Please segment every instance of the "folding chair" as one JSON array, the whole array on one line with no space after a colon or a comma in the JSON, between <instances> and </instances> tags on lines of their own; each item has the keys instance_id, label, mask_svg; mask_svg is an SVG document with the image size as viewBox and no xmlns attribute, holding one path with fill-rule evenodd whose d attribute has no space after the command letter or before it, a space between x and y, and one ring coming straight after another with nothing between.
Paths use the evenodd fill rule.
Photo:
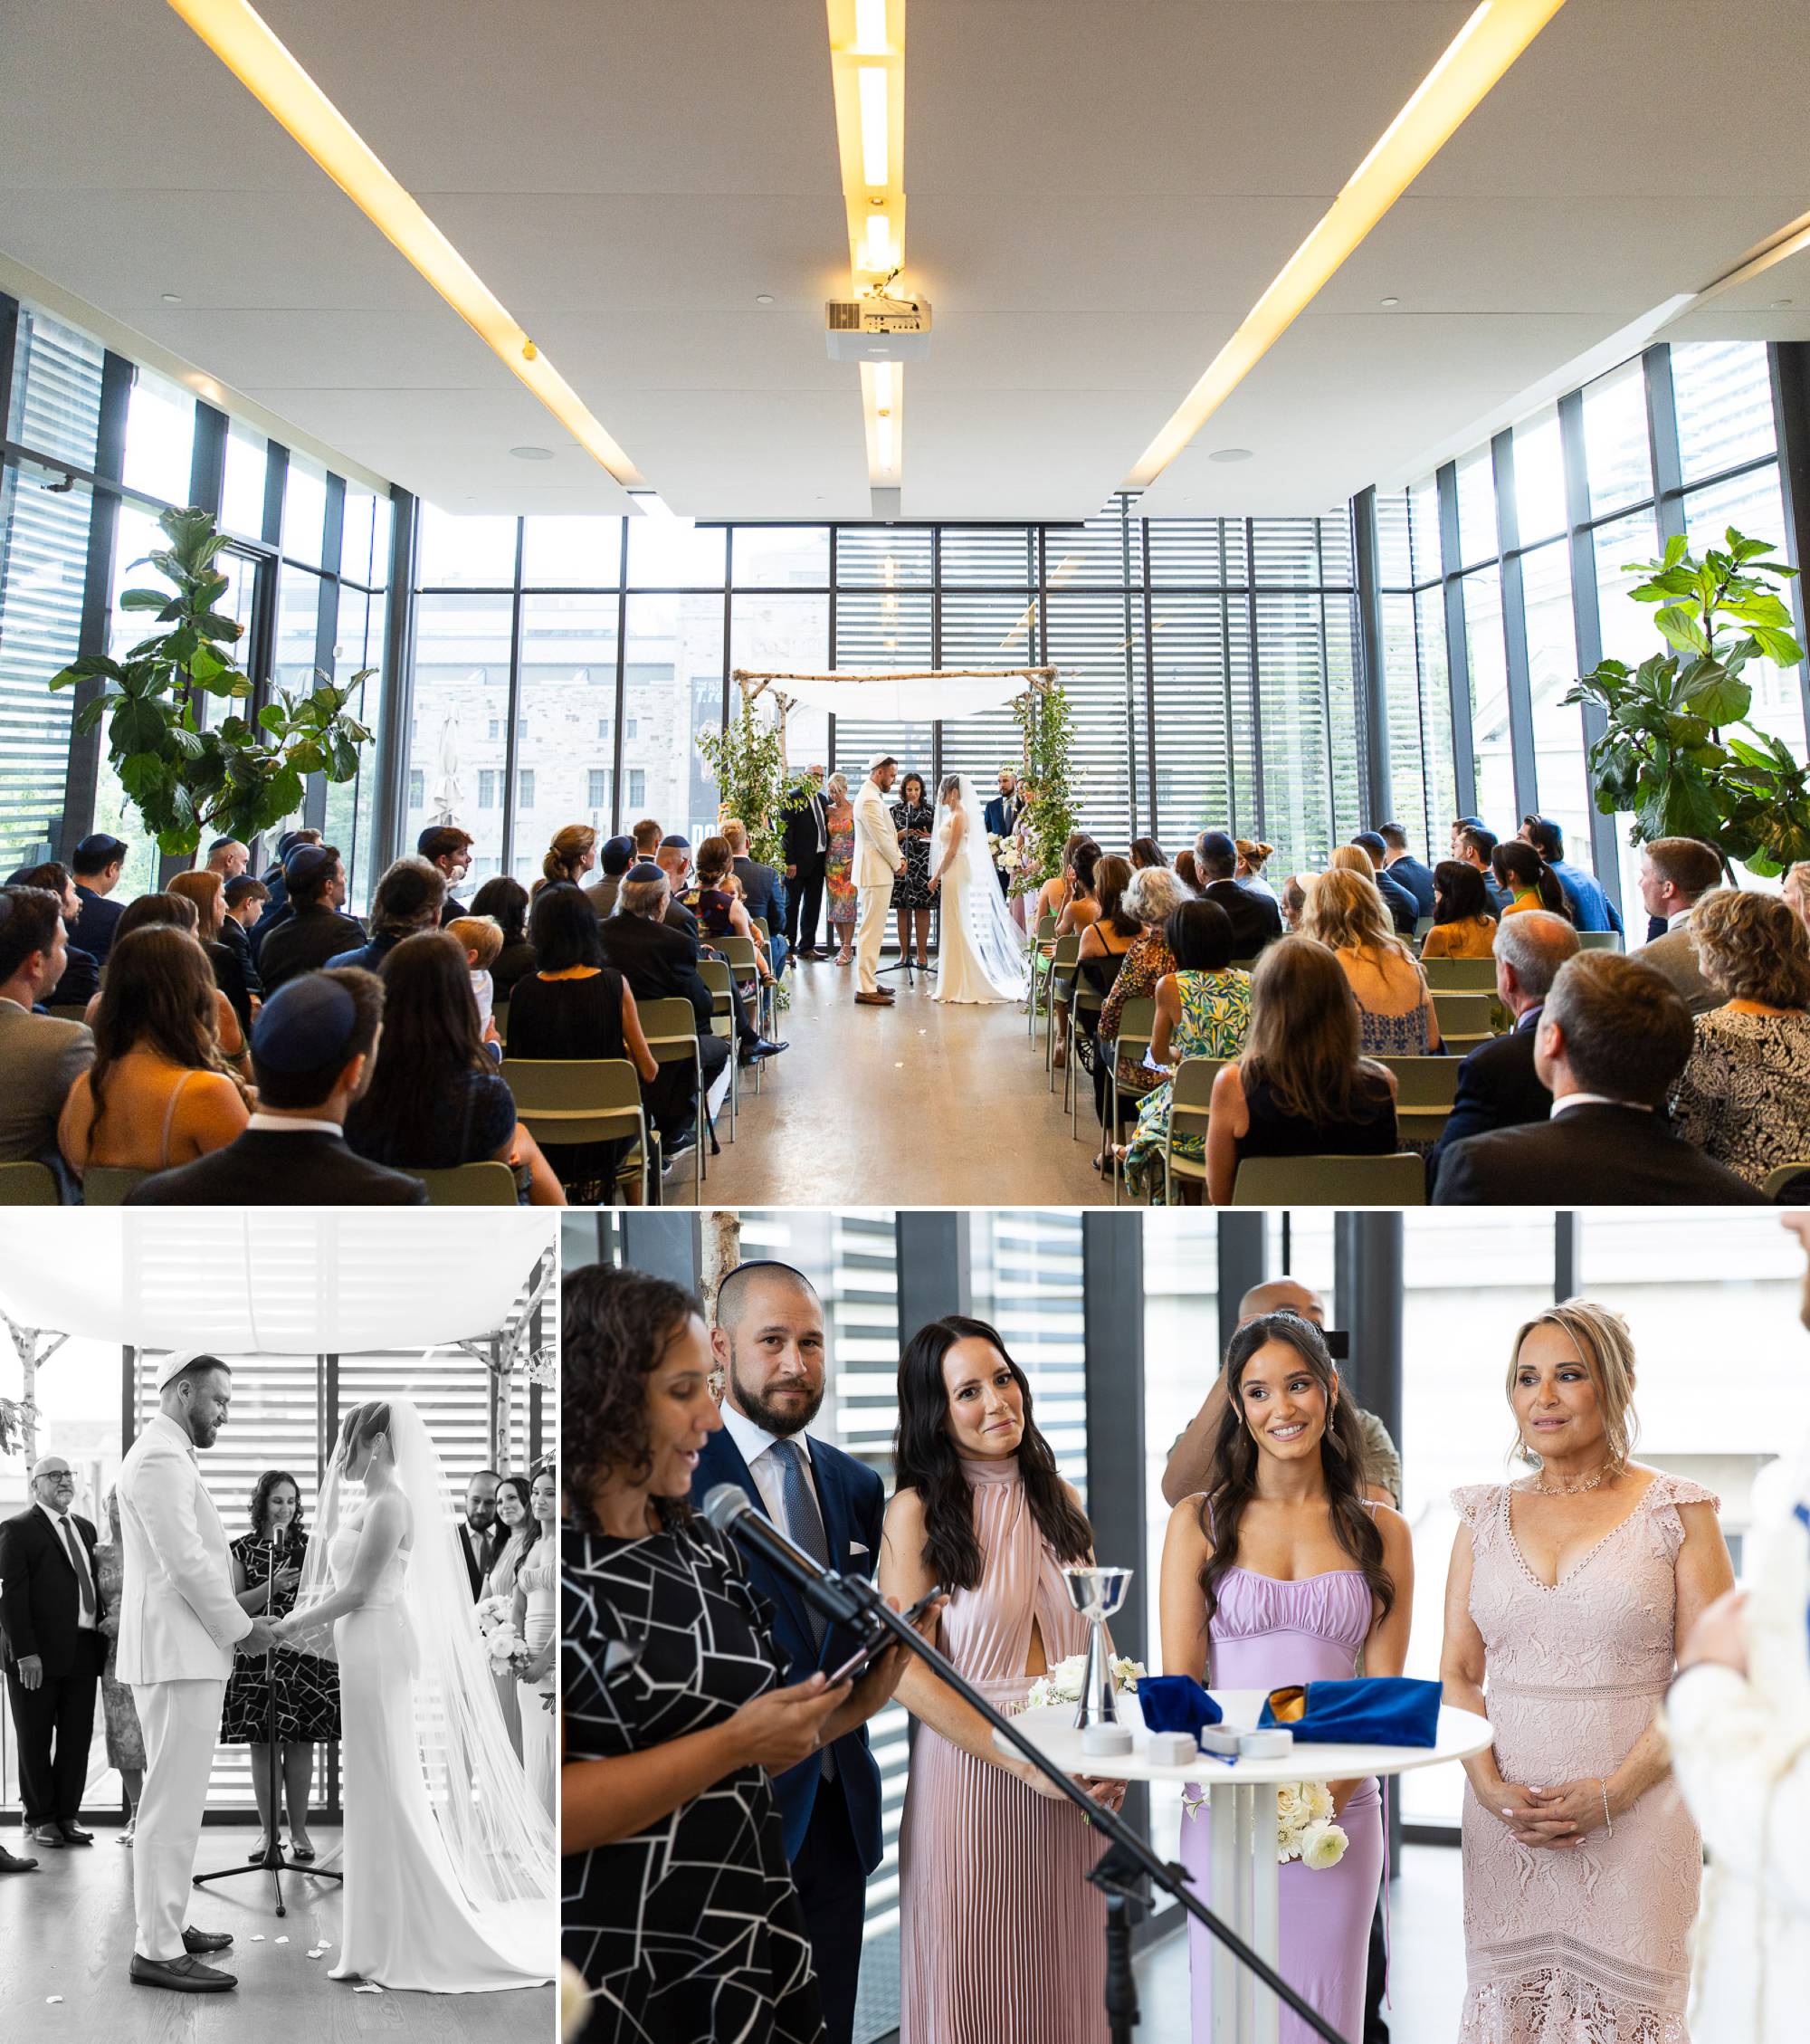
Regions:
<instances>
[{"instance_id":1,"label":"folding chair","mask_svg":"<svg viewBox=\"0 0 1810 2044\"><path fill-rule=\"evenodd\" d=\"M58 1181L49 1165L31 1160L0 1162L0 1206L57 1206L62 1204Z\"/></svg>"},{"instance_id":2,"label":"folding chair","mask_svg":"<svg viewBox=\"0 0 1810 2044\"><path fill-rule=\"evenodd\" d=\"M1761 1189L1767 1197L1778 1203L1801 1204L1810 1198L1810 1160L1783 1163L1771 1170L1763 1181Z\"/></svg>"},{"instance_id":3,"label":"folding chair","mask_svg":"<svg viewBox=\"0 0 1810 2044\"><path fill-rule=\"evenodd\" d=\"M1436 993L1455 992L1493 992L1496 983L1496 963L1493 958L1482 959L1434 958L1422 961L1422 969L1429 989Z\"/></svg>"},{"instance_id":4,"label":"folding chair","mask_svg":"<svg viewBox=\"0 0 1810 2044\"><path fill-rule=\"evenodd\" d=\"M694 1204L701 1204L710 1130L709 1108L703 1087L701 1056L697 1036L697 1015L691 1002L681 997L669 997L638 1003L638 1014L643 1036L657 1062L690 1064L693 1068L697 1103L697 1139L694 1160Z\"/></svg>"},{"instance_id":5,"label":"folding chair","mask_svg":"<svg viewBox=\"0 0 1810 2044\"><path fill-rule=\"evenodd\" d=\"M1378 1060L1395 1075L1397 1082L1396 1108L1398 1130L1401 1141L1431 1145L1443 1132L1455 1099L1460 1057L1434 1055L1422 1056L1386 1056Z\"/></svg>"},{"instance_id":6,"label":"folding chair","mask_svg":"<svg viewBox=\"0 0 1810 2044\"><path fill-rule=\"evenodd\" d=\"M1191 1057L1181 1060L1172 1082L1170 1114L1164 1151L1165 1205L1173 1204L1173 1184L1177 1177L1205 1186L1206 1170L1204 1159L1198 1161L1174 1152L1174 1138L1177 1132L1199 1133L1205 1141L1210 1120L1210 1101L1214 1084L1227 1060Z\"/></svg>"},{"instance_id":7,"label":"folding chair","mask_svg":"<svg viewBox=\"0 0 1810 2044\"><path fill-rule=\"evenodd\" d=\"M1492 1021L1494 1004L1492 996L1477 992L1453 993L1433 989L1432 993L1442 1041L1459 1055L1478 1045L1489 1041L1496 1032Z\"/></svg>"},{"instance_id":8,"label":"folding chair","mask_svg":"<svg viewBox=\"0 0 1810 2044\"><path fill-rule=\"evenodd\" d=\"M1624 937L1623 932L1606 931L1577 931L1577 939L1580 950L1604 950L1620 951L1624 949Z\"/></svg>"},{"instance_id":9,"label":"folding chair","mask_svg":"<svg viewBox=\"0 0 1810 2044\"><path fill-rule=\"evenodd\" d=\"M771 1035L767 982L760 978L756 946L750 939L731 935L713 940L714 945L721 953L736 983L742 989L744 999L752 985L757 1032L765 1037ZM754 1066L755 1089L761 1092L764 1059Z\"/></svg>"},{"instance_id":10,"label":"folding chair","mask_svg":"<svg viewBox=\"0 0 1810 2044\"><path fill-rule=\"evenodd\" d=\"M1425 1205L1425 1169L1424 1160L1412 1152L1385 1156L1246 1157L1239 1165L1231 1204L1239 1207L1415 1208Z\"/></svg>"},{"instance_id":11,"label":"folding chair","mask_svg":"<svg viewBox=\"0 0 1810 2044\"><path fill-rule=\"evenodd\" d=\"M1072 1140L1077 1136L1078 1113L1078 1088L1076 1075L1080 1061L1075 1052L1080 1035L1080 1017L1084 1014L1097 1016L1103 1008L1107 994L1094 989L1077 968L1070 998L1070 1045L1065 1074L1065 1103L1071 1114ZM1104 1055L1096 1034L1096 1055Z\"/></svg>"},{"instance_id":12,"label":"folding chair","mask_svg":"<svg viewBox=\"0 0 1810 2044\"><path fill-rule=\"evenodd\" d=\"M1109 1145L1113 1160L1113 1204L1120 1204L1121 1167L1117 1153L1122 1102L1128 1099L1135 1103L1144 1096L1123 1085L1119 1075L1119 1058L1129 1056L1135 1063L1142 1061L1150 1043L1156 1018L1155 998L1139 998L1125 1001L1121 1008L1117 1047L1110 1084L1114 1118Z\"/></svg>"},{"instance_id":13,"label":"folding chair","mask_svg":"<svg viewBox=\"0 0 1810 2044\"><path fill-rule=\"evenodd\" d=\"M83 1199L88 1206L119 1206L124 1203L128 1195L142 1181L154 1174L149 1170L121 1167L101 1167L90 1165L82 1174Z\"/></svg>"},{"instance_id":14,"label":"folding chair","mask_svg":"<svg viewBox=\"0 0 1810 2044\"><path fill-rule=\"evenodd\" d=\"M567 1145L635 1137L616 1174L617 1190L640 1177L646 1204L659 1204L661 1190L656 1142L650 1138L637 1071L627 1059L535 1060L504 1058L500 1072L515 1101L519 1121L541 1144Z\"/></svg>"},{"instance_id":15,"label":"folding chair","mask_svg":"<svg viewBox=\"0 0 1810 2044\"><path fill-rule=\"evenodd\" d=\"M1066 998L1072 992L1076 976L1080 934L1072 933L1054 941L1054 948L1044 979L1045 1039L1044 1053L1049 1092L1054 1092L1053 1042L1053 1018L1057 993L1060 989ZM1072 1062L1072 1044L1069 1061Z\"/></svg>"},{"instance_id":16,"label":"folding chair","mask_svg":"<svg viewBox=\"0 0 1810 2044\"><path fill-rule=\"evenodd\" d=\"M425 1184L430 1205L465 1207L513 1207L519 1204L516 1175L509 1165L493 1158L450 1168L414 1170L408 1173Z\"/></svg>"},{"instance_id":17,"label":"folding chair","mask_svg":"<svg viewBox=\"0 0 1810 2044\"><path fill-rule=\"evenodd\" d=\"M1049 975L1055 939L1056 916L1045 913L1039 921L1030 955L1031 976L1029 996L1026 1006L1027 1020L1027 1040L1034 1041L1036 1019L1043 985Z\"/></svg>"},{"instance_id":18,"label":"folding chair","mask_svg":"<svg viewBox=\"0 0 1810 2044\"><path fill-rule=\"evenodd\" d=\"M700 977L711 994L713 1005L711 1024L712 1033L727 1038L730 1044L729 1106L729 1141L735 1141L739 1091L739 1047L737 1041L732 991L733 981L730 967L720 959L700 959L698 967Z\"/></svg>"}]
</instances>

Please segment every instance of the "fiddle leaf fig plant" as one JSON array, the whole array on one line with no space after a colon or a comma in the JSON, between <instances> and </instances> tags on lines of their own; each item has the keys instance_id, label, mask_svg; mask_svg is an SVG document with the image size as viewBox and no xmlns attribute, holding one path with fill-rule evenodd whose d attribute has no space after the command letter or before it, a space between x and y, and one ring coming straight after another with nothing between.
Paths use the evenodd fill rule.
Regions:
<instances>
[{"instance_id":1,"label":"fiddle leaf fig plant","mask_svg":"<svg viewBox=\"0 0 1810 2044\"><path fill-rule=\"evenodd\" d=\"M249 841L300 808L306 778L318 773L332 783L351 780L372 733L347 712L347 705L373 670L360 670L342 687L323 674L311 691L276 687L253 719L232 710L203 726L204 699L212 696L224 705L252 699L254 688L233 653L244 626L214 607L230 585L215 560L227 543L207 511L167 510L157 521L169 544L129 565L151 567L170 587L129 587L119 598L121 610L153 614L159 628L117 660L103 654L84 654L51 679L52 692L92 681L105 684L75 715L74 731L83 735L105 721L109 756L124 792L167 855L194 854L205 834Z\"/></svg>"},{"instance_id":2,"label":"fiddle leaf fig plant","mask_svg":"<svg viewBox=\"0 0 1810 2044\"><path fill-rule=\"evenodd\" d=\"M1785 742L1748 722L1754 691L1742 673L1758 658L1788 668L1804 659L1780 587L1798 571L1772 557L1774 545L1729 529L1724 547L1693 557L1683 536L1669 539L1661 559L1626 565L1645 578L1629 593L1633 600L1656 606L1653 621L1667 646L1634 667L1609 658L1579 680L1563 700L1600 709L1607 727L1588 750L1597 809L1605 814L1632 812L1631 843L1680 836L1700 839L1758 874L1776 874L1810 855L1810 779Z\"/></svg>"}]
</instances>

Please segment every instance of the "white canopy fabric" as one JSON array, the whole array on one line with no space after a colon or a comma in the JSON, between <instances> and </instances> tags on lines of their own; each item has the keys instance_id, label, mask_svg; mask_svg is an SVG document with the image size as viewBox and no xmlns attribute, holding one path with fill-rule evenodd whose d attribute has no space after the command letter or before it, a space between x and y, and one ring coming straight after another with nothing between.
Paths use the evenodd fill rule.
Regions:
<instances>
[{"instance_id":1,"label":"white canopy fabric","mask_svg":"<svg viewBox=\"0 0 1810 2044\"><path fill-rule=\"evenodd\" d=\"M557 1247L554 1216L534 1209L252 1209L234 1214L208 1209L52 1209L12 1208L0 1265L0 1307L17 1323L154 1351L214 1349L242 1355L414 1351L488 1334L500 1329L541 1256Z\"/></svg>"},{"instance_id":2,"label":"white canopy fabric","mask_svg":"<svg viewBox=\"0 0 1810 2044\"><path fill-rule=\"evenodd\" d=\"M773 683L795 704L822 710L835 717L883 721L924 722L958 720L998 710L1026 692L1031 684L1025 670L965 673L776 675Z\"/></svg>"}]
</instances>

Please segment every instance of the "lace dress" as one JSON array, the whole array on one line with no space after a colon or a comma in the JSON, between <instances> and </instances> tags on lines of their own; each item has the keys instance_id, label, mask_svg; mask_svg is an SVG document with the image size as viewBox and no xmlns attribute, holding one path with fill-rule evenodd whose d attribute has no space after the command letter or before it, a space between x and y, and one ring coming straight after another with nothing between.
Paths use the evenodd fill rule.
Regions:
<instances>
[{"instance_id":1,"label":"lace dress","mask_svg":"<svg viewBox=\"0 0 1810 2044\"><path fill-rule=\"evenodd\" d=\"M1766 1016L1719 1009L1695 1017L1695 1044L1672 1105L1672 1117L1684 1138L1750 1182L1761 1186L1772 1169L1810 1157L1810 1013Z\"/></svg>"},{"instance_id":2,"label":"lace dress","mask_svg":"<svg viewBox=\"0 0 1810 2044\"><path fill-rule=\"evenodd\" d=\"M1688 2044L1689 1935L1697 1913L1701 1867L1700 1835L1669 1773L1615 1822L1613 1838L1599 1827L1574 1849L1527 1848L1480 1807L1467 1782L1463 1801L1462 1849L1468 1991L1458 2044ZM1654 1477L1625 1519L1549 1588L1530 1571L1510 1533L1510 1487L1493 1484L1458 1490L1452 1500L1472 1531L1473 1562L1470 1610L1486 1646L1487 1704L1503 1779L1548 1786L1583 1776L1610 1776L1655 1717L1674 1669L1675 1560L1685 1535L1678 1506L1719 1501L1702 1486L1662 1474Z\"/></svg>"}]
</instances>

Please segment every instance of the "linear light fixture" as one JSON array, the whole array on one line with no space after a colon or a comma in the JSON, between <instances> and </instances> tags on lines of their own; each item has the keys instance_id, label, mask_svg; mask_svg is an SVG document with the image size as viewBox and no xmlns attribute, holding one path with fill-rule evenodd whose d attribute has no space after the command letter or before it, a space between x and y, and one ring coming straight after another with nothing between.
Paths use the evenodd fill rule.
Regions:
<instances>
[{"instance_id":1,"label":"linear light fixture","mask_svg":"<svg viewBox=\"0 0 1810 2044\"><path fill-rule=\"evenodd\" d=\"M852 290L856 298L878 290L904 264L905 199L902 177L905 0L826 0L840 167L847 216ZM862 380L871 487L898 488L902 466L903 371L896 361L862 365Z\"/></svg>"},{"instance_id":2,"label":"linear light fixture","mask_svg":"<svg viewBox=\"0 0 1810 2044\"><path fill-rule=\"evenodd\" d=\"M172 8L424 278L470 326L577 442L624 488L638 488L644 482L634 464L409 192L402 186L246 0L168 0Z\"/></svg>"},{"instance_id":3,"label":"linear light fixture","mask_svg":"<svg viewBox=\"0 0 1810 2044\"><path fill-rule=\"evenodd\" d=\"M1564 0L1483 0L1340 190L1333 203L1252 309L1130 472L1127 485L1140 488L1155 481L1323 287L1564 4Z\"/></svg>"}]
</instances>

